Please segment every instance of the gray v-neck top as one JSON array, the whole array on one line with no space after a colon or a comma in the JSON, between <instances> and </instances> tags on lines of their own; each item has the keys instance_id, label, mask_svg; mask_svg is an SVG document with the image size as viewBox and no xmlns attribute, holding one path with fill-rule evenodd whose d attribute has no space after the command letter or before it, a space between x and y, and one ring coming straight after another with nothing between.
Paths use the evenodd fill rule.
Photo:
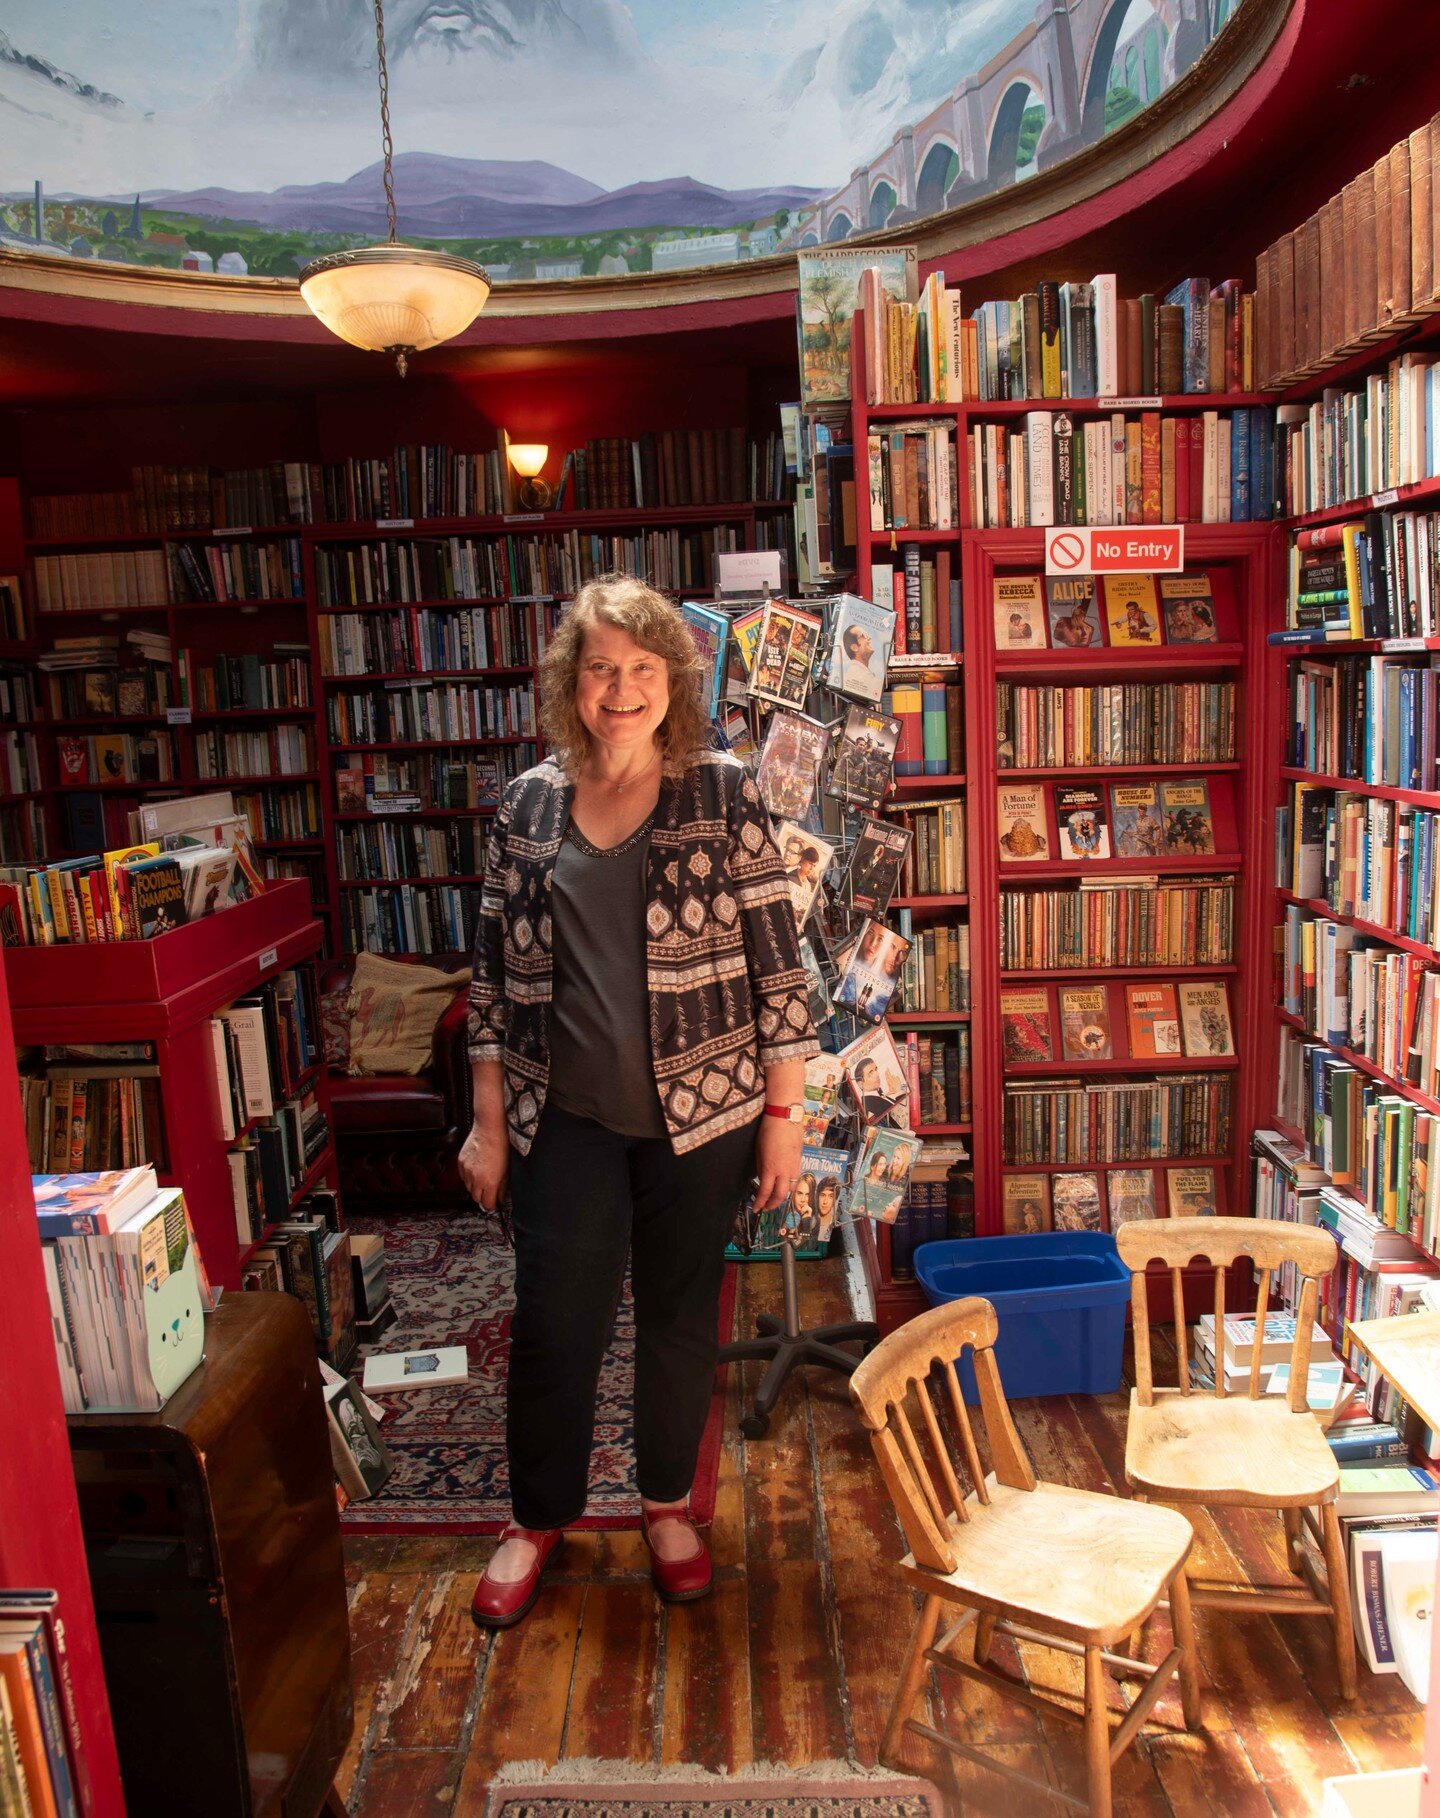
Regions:
<instances>
[{"instance_id":1,"label":"gray v-neck top","mask_svg":"<svg viewBox=\"0 0 1440 1818\"><path fill-rule=\"evenodd\" d=\"M646 874L652 816L628 838L608 850L594 847L570 820L554 862L552 903L554 976L551 1012L549 1102L628 1137L666 1137L667 1131L655 1081L649 1029L645 920Z\"/></svg>"}]
</instances>

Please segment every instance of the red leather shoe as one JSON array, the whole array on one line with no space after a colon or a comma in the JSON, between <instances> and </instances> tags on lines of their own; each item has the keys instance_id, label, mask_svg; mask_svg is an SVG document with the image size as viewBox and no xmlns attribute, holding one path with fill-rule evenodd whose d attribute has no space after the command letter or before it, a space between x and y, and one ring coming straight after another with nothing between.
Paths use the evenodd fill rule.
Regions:
<instances>
[{"instance_id":1,"label":"red leather shoe","mask_svg":"<svg viewBox=\"0 0 1440 1818\"><path fill-rule=\"evenodd\" d=\"M536 1558L529 1572L520 1580L510 1583L499 1583L490 1578L488 1572L481 1577L472 1600L472 1618L481 1626L499 1629L508 1628L520 1622L528 1613L538 1598L544 1569L557 1553L565 1537L564 1529L543 1531L527 1529L511 1522L502 1532L500 1544L510 1539L527 1539L536 1549Z\"/></svg>"},{"instance_id":2,"label":"red leather shoe","mask_svg":"<svg viewBox=\"0 0 1440 1818\"><path fill-rule=\"evenodd\" d=\"M703 1538L694 1528L683 1509L667 1508L652 1512L641 1506L641 1531L651 1555L652 1580L659 1595L668 1602L681 1602L699 1599L711 1592L713 1576L712 1562ZM656 1552L650 1540L650 1528L662 1520L678 1520L691 1531L699 1550L691 1557L679 1560L664 1559Z\"/></svg>"}]
</instances>

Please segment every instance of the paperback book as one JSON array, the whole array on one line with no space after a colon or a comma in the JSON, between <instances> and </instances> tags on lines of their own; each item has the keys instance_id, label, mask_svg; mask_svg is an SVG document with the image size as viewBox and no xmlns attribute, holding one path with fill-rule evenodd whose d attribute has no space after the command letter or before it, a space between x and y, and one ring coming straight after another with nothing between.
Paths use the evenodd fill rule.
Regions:
<instances>
[{"instance_id":1,"label":"paperback book","mask_svg":"<svg viewBox=\"0 0 1440 1818\"><path fill-rule=\"evenodd\" d=\"M1202 982L1182 981L1178 986L1178 1000L1184 1053L1190 1058L1231 1056L1235 1053L1227 990L1224 982Z\"/></svg>"},{"instance_id":2,"label":"paperback book","mask_svg":"<svg viewBox=\"0 0 1440 1818\"><path fill-rule=\"evenodd\" d=\"M1201 573L1159 576L1159 592L1163 612L1166 642L1174 644L1215 643L1218 639L1215 605L1208 575Z\"/></svg>"},{"instance_id":3,"label":"paperback book","mask_svg":"<svg viewBox=\"0 0 1440 1818\"><path fill-rule=\"evenodd\" d=\"M1177 1167L1166 1170L1166 1197L1169 1216L1174 1217L1215 1216L1221 1211L1217 1201L1215 1169L1210 1166Z\"/></svg>"},{"instance_id":4,"label":"paperback book","mask_svg":"<svg viewBox=\"0 0 1440 1818\"><path fill-rule=\"evenodd\" d=\"M1213 854L1216 849L1208 785L1203 779L1179 781L1165 781L1160 784L1160 807L1164 828L1164 851L1169 856L1188 856Z\"/></svg>"},{"instance_id":5,"label":"paperback book","mask_svg":"<svg viewBox=\"0 0 1440 1818\"><path fill-rule=\"evenodd\" d=\"M1004 987L1001 991L1000 1004L1003 1052L1006 1062L1026 1063L1047 1062L1054 1059L1054 1040L1048 991L1043 988Z\"/></svg>"},{"instance_id":6,"label":"paperback book","mask_svg":"<svg viewBox=\"0 0 1440 1818\"><path fill-rule=\"evenodd\" d=\"M1125 574L1104 576L1105 612L1109 643L1116 648L1156 646L1161 644L1160 614L1155 579L1153 575Z\"/></svg>"},{"instance_id":7,"label":"paperback book","mask_svg":"<svg viewBox=\"0 0 1440 1818\"><path fill-rule=\"evenodd\" d=\"M1148 1169L1115 1169L1108 1172L1106 1182L1111 1231L1117 1231L1124 1223L1157 1217L1157 1209L1154 1173Z\"/></svg>"},{"instance_id":8,"label":"paperback book","mask_svg":"<svg viewBox=\"0 0 1440 1818\"><path fill-rule=\"evenodd\" d=\"M1111 857L1110 838L1103 788L1088 784L1056 786L1055 803L1060 856L1065 859L1102 859Z\"/></svg>"},{"instance_id":9,"label":"paperback book","mask_svg":"<svg viewBox=\"0 0 1440 1818\"><path fill-rule=\"evenodd\" d=\"M1099 1231L1104 1229L1104 1223L1099 1174L1094 1172L1055 1173L1052 1180L1052 1213L1054 1230Z\"/></svg>"},{"instance_id":10,"label":"paperback book","mask_svg":"<svg viewBox=\"0 0 1440 1818\"><path fill-rule=\"evenodd\" d=\"M1091 575L1047 576L1043 578L1051 643L1056 650L1099 647L1103 641L1095 578Z\"/></svg>"},{"instance_id":11,"label":"paperback book","mask_svg":"<svg viewBox=\"0 0 1440 1818\"><path fill-rule=\"evenodd\" d=\"M1165 855L1165 834L1157 785L1147 784L1114 784L1110 790L1112 819L1116 856L1122 858L1153 858Z\"/></svg>"},{"instance_id":12,"label":"paperback book","mask_svg":"<svg viewBox=\"0 0 1440 1818\"><path fill-rule=\"evenodd\" d=\"M468 1378L468 1356L464 1346L451 1346L399 1353L375 1353L367 1357L364 1365L363 1386L367 1395L422 1388L448 1387L466 1382Z\"/></svg>"},{"instance_id":13,"label":"paperback book","mask_svg":"<svg viewBox=\"0 0 1440 1818\"><path fill-rule=\"evenodd\" d=\"M1007 1235L1027 1235L1051 1230L1050 1176L1043 1173L1006 1173L1003 1180L1002 1195L1003 1232Z\"/></svg>"},{"instance_id":14,"label":"paperback book","mask_svg":"<svg viewBox=\"0 0 1440 1818\"><path fill-rule=\"evenodd\" d=\"M1001 650L1045 650L1047 643L1045 632L1046 612L1041 580L1036 576L1014 577L996 577L993 584L993 603L996 649Z\"/></svg>"},{"instance_id":15,"label":"paperback book","mask_svg":"<svg viewBox=\"0 0 1440 1818\"><path fill-rule=\"evenodd\" d=\"M1113 1058L1113 1045L1107 987L1103 986L1070 986L1062 985L1059 991L1061 1038L1064 1059L1074 1061L1107 1060Z\"/></svg>"},{"instance_id":16,"label":"paperback book","mask_svg":"<svg viewBox=\"0 0 1440 1818\"><path fill-rule=\"evenodd\" d=\"M1043 786L1038 784L1000 785L997 792L997 818L1001 859L1030 862L1051 857Z\"/></svg>"},{"instance_id":17,"label":"paperback book","mask_svg":"<svg viewBox=\"0 0 1440 1818\"><path fill-rule=\"evenodd\" d=\"M1175 985L1169 983L1153 984L1126 984L1126 1016L1130 1056L1136 1059L1152 1059L1178 1056L1182 1051Z\"/></svg>"}]
</instances>

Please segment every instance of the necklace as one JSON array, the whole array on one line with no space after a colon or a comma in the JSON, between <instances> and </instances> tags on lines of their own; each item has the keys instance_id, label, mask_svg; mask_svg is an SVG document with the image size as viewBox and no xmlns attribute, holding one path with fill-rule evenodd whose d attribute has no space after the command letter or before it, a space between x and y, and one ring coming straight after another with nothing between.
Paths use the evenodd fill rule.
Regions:
<instances>
[{"instance_id":1,"label":"necklace","mask_svg":"<svg viewBox=\"0 0 1440 1818\"><path fill-rule=\"evenodd\" d=\"M648 773L655 763L660 761L662 754L658 749L651 760L639 771L632 776L613 784L604 783L598 778L593 779L607 789L612 790L614 794L618 795Z\"/></svg>"}]
</instances>

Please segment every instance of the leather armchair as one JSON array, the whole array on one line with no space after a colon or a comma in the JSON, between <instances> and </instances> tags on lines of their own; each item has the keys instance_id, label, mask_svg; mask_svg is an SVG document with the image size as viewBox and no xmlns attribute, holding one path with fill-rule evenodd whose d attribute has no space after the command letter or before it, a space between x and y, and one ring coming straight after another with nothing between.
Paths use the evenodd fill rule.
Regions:
<instances>
[{"instance_id":1,"label":"leather armchair","mask_svg":"<svg viewBox=\"0 0 1440 1818\"><path fill-rule=\"evenodd\" d=\"M419 1074L354 1077L331 1066L330 1091L341 1187L347 1210L379 1212L462 1209L471 1204L458 1176L455 1160L471 1122L471 1083L466 1051L467 986L462 982L435 1030L429 1067ZM349 986L354 957L330 962L320 970L322 994ZM424 956L423 964L445 970L464 970L466 960Z\"/></svg>"}]
</instances>

